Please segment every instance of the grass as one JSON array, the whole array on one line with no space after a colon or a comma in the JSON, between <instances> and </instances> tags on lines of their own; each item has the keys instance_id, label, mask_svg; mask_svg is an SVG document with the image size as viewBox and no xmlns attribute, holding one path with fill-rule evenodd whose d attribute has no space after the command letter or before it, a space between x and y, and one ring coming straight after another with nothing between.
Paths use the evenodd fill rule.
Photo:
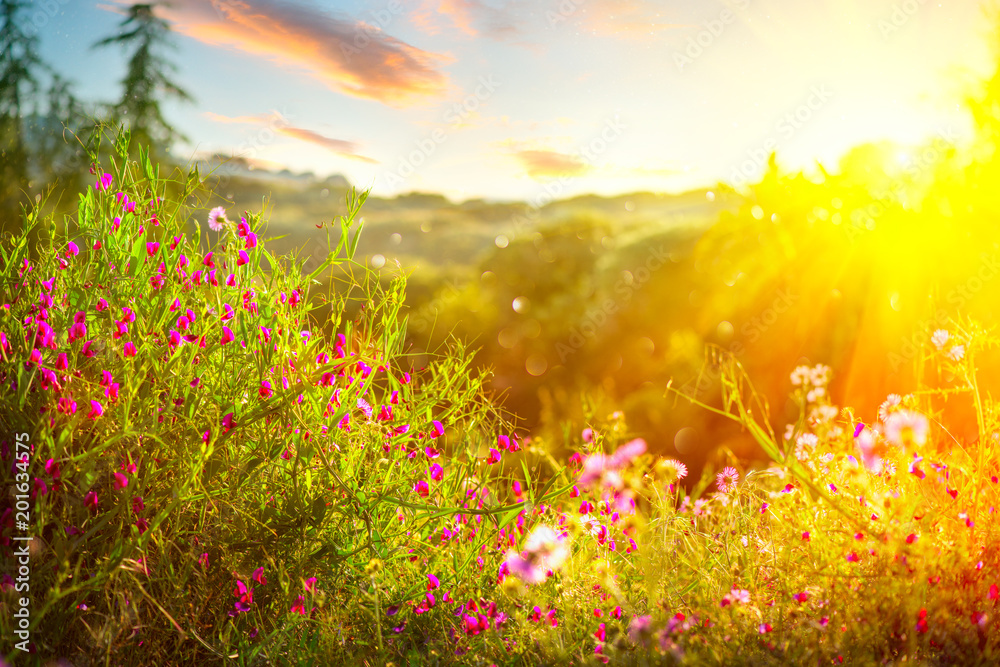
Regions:
<instances>
[{"instance_id":1,"label":"grass","mask_svg":"<svg viewBox=\"0 0 1000 667\"><path fill-rule=\"evenodd\" d=\"M518 434L488 395L466 349L457 343L417 369L404 351L403 279L381 288L354 259L365 193L349 192L345 214L331 224L328 255L318 266L270 254L259 214L232 214L218 231L204 227L196 177L163 178L145 156L130 161L125 132L71 220L43 219L26 210L21 236L2 247L3 483L14 502L2 518L5 549L0 616L8 661L33 665L64 657L76 665L215 664L898 664L996 664L997 659L997 409L977 381L976 357L996 341L971 323L953 323L947 344L929 344L923 358L951 380L887 403L878 415L857 414L829 404L829 368L792 370L800 418L781 433L738 362L718 350L711 359L724 390L721 406L683 397L740 423L771 460L751 468L724 451L700 480L686 479L683 465L646 450L620 413L589 416L557 442ZM981 436L975 445L954 441L931 399L947 394L971 399Z\"/></svg>"}]
</instances>

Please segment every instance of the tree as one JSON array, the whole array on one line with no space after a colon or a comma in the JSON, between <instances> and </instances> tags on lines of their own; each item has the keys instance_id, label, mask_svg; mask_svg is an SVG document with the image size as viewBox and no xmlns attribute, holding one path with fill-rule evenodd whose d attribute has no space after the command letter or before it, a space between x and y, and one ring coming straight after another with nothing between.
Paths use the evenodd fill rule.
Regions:
<instances>
[{"instance_id":1,"label":"tree","mask_svg":"<svg viewBox=\"0 0 1000 667\"><path fill-rule=\"evenodd\" d=\"M157 53L161 46L168 46L169 23L155 15L154 10L160 3L132 4L126 17L119 25L119 34L95 42L94 48L115 44L125 47L135 44L135 50L129 62L125 77L122 81L123 97L113 108L113 113L119 121L127 121L132 133L133 146L140 145L169 150L170 144L177 139L186 139L164 119L160 106L159 96L170 97L189 102L194 101L191 96L168 78L168 72L177 70L176 66Z\"/></svg>"},{"instance_id":2,"label":"tree","mask_svg":"<svg viewBox=\"0 0 1000 667\"><path fill-rule=\"evenodd\" d=\"M39 90L39 83L35 73L43 64L37 53L37 37L28 30L26 20L20 13L29 4L20 0L0 0L0 158L0 229L6 230L14 228L21 193L26 190L29 182L28 167L28 148L25 143L23 121L29 110L37 111L37 94ZM34 97L34 104L28 106Z\"/></svg>"}]
</instances>

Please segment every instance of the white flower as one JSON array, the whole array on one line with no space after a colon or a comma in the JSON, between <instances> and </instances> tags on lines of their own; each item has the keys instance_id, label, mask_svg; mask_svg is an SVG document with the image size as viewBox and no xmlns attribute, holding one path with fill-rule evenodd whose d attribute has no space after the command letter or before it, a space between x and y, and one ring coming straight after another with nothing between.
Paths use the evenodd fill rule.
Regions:
<instances>
[{"instance_id":1,"label":"white flower","mask_svg":"<svg viewBox=\"0 0 1000 667\"><path fill-rule=\"evenodd\" d=\"M947 341L949 337L949 331L942 329L938 329L932 334L931 341L939 350L944 346Z\"/></svg>"},{"instance_id":2,"label":"white flower","mask_svg":"<svg viewBox=\"0 0 1000 667\"><path fill-rule=\"evenodd\" d=\"M965 351L965 347L962 345L959 345L952 347L948 353L949 358L955 361L960 361L964 357Z\"/></svg>"},{"instance_id":3,"label":"white flower","mask_svg":"<svg viewBox=\"0 0 1000 667\"><path fill-rule=\"evenodd\" d=\"M924 415L910 410L899 410L889 415L885 421L885 436L887 440L901 447L905 447L912 443L919 446L926 443L930 423Z\"/></svg>"},{"instance_id":4,"label":"white flower","mask_svg":"<svg viewBox=\"0 0 1000 667\"><path fill-rule=\"evenodd\" d=\"M889 394L886 399L879 408L878 415L880 420L885 421L892 409L900 404L901 400L901 396L897 394Z\"/></svg>"},{"instance_id":5,"label":"white flower","mask_svg":"<svg viewBox=\"0 0 1000 667\"><path fill-rule=\"evenodd\" d=\"M790 377L793 386L801 386L810 381L811 375L811 369L806 366L800 366L795 368Z\"/></svg>"}]
</instances>

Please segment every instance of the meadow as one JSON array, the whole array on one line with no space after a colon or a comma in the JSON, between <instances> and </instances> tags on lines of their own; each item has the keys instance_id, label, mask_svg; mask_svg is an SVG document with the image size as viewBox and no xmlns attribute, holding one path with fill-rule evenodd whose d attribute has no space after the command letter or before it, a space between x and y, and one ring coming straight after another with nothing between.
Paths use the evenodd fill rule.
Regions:
<instances>
[{"instance_id":1,"label":"meadow","mask_svg":"<svg viewBox=\"0 0 1000 667\"><path fill-rule=\"evenodd\" d=\"M509 412L461 335L416 350L408 332L405 272L381 276L359 252L367 193L347 189L341 216L318 222L327 254L277 253L262 212L214 206L197 171L165 173L125 132L110 132L74 214L56 217L40 199L23 211L21 233L4 243L0 326L4 483L13 501L3 514L2 630L12 664L419 664L531 665L542 664L997 664L998 409L990 390L996 339L988 320L968 319L992 306L981 266L967 259L997 248L987 196L970 194L993 163L948 153L901 187L920 190L921 209L852 182L849 169L820 184L773 170L706 232L689 239L684 257L725 281L738 269L747 277L703 293L702 318L745 308L744 348L708 336L678 339L678 349L708 348L699 375L643 388L645 400L729 425L696 472L635 425L610 392L576 399L575 413L544 413L530 432ZM939 258L932 277L940 300L913 315L911 349L895 352L884 321L818 318L831 305L826 280L837 276L840 302L862 303L880 275L926 276L929 257ZM827 362L800 363L802 330L764 313L778 308L775 293L799 265L807 279L793 285L794 323L827 324ZM542 242L518 240L495 274L529 280L526 247L551 250L571 236L591 247L590 226L559 220L541 229ZM834 405L861 369L873 377L894 363L894 353L914 370L871 405ZM579 346L580 360L627 352L607 330ZM603 275L578 309L617 286L616 268ZM576 322L569 314L534 297L535 317ZM643 308L664 309L641 285L629 292ZM858 270L879 262L892 264L892 274ZM761 239L751 256L738 238ZM970 204L943 215L944 200ZM900 282L895 298L922 286ZM463 300L438 301L443 313ZM772 411L776 387L786 395Z\"/></svg>"}]
</instances>

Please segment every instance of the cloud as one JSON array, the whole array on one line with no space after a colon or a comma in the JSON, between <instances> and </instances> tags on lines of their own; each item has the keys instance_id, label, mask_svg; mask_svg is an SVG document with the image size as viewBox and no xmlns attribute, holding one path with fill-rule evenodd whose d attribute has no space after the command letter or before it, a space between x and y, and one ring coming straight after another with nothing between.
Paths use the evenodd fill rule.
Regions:
<instances>
[{"instance_id":1,"label":"cloud","mask_svg":"<svg viewBox=\"0 0 1000 667\"><path fill-rule=\"evenodd\" d=\"M500 41L508 41L520 37L529 24L526 19L531 15L532 5L525 0L508 0L502 7L495 7L481 0L425 0L419 7L411 12L410 18L413 25L428 35L439 35L446 24L469 37L484 37Z\"/></svg>"},{"instance_id":2,"label":"cloud","mask_svg":"<svg viewBox=\"0 0 1000 667\"><path fill-rule=\"evenodd\" d=\"M514 154L530 177L537 179L559 176L573 176L580 175L587 171L590 167L575 156L548 150L534 150L518 150Z\"/></svg>"},{"instance_id":3,"label":"cloud","mask_svg":"<svg viewBox=\"0 0 1000 667\"><path fill-rule=\"evenodd\" d=\"M326 137L314 131L302 128L290 126L288 120L281 114L276 111L268 114L231 117L209 111L205 111L201 115L215 122L226 124L244 124L267 125L276 133L318 145L340 156L364 162L378 164L377 160L358 153L359 145L354 142Z\"/></svg>"},{"instance_id":4,"label":"cloud","mask_svg":"<svg viewBox=\"0 0 1000 667\"><path fill-rule=\"evenodd\" d=\"M452 60L449 56L421 50L387 34L379 28L356 19L335 16L317 6L265 0L173 0L160 10L163 17L172 23L175 31L209 45L229 48L255 58L263 57L282 67L307 74L333 90L356 97L375 100L391 106L405 106L446 93L449 81L440 68ZM117 0L120 6L130 4L123 0Z\"/></svg>"},{"instance_id":5,"label":"cloud","mask_svg":"<svg viewBox=\"0 0 1000 667\"><path fill-rule=\"evenodd\" d=\"M369 163L378 164L377 160L357 153L358 144L348 141L329 138L307 129L292 127L282 127L277 129L279 133L316 144L341 156Z\"/></svg>"},{"instance_id":6,"label":"cloud","mask_svg":"<svg viewBox=\"0 0 1000 667\"><path fill-rule=\"evenodd\" d=\"M597 36L609 36L629 39L651 37L655 37L658 32L672 28L691 27L687 24L675 23L665 15L670 13L664 11L664 3L657 0L588 0L578 4L577 10L561 14L557 8L554 16L577 22L582 28Z\"/></svg>"}]
</instances>

